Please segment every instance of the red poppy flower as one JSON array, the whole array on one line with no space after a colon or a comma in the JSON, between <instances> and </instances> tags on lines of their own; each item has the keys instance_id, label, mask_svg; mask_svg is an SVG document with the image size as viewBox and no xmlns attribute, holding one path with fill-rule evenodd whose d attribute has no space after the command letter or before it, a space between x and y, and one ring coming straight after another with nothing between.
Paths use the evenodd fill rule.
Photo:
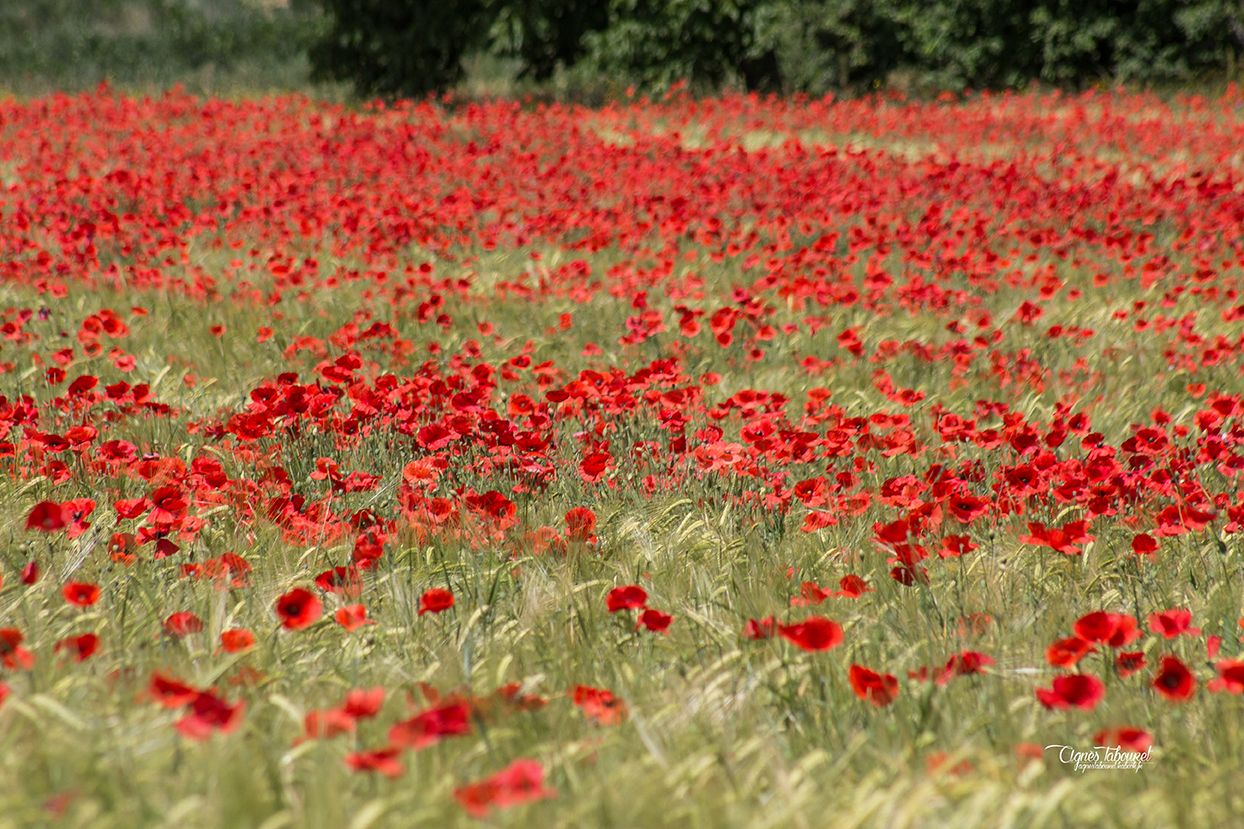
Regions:
<instances>
[{"instance_id":1,"label":"red poppy flower","mask_svg":"<svg viewBox=\"0 0 1244 829\"><path fill-rule=\"evenodd\" d=\"M1137 753L1143 753L1148 751L1152 745L1153 739L1149 732L1139 728L1124 726L1101 730L1094 737L1095 746L1117 747L1126 751Z\"/></svg>"},{"instance_id":2,"label":"red poppy flower","mask_svg":"<svg viewBox=\"0 0 1244 829\"><path fill-rule=\"evenodd\" d=\"M1074 627L1076 635L1087 641L1104 643L1114 648L1122 647L1139 638L1141 632L1134 617L1129 615L1098 611L1079 618Z\"/></svg>"},{"instance_id":3,"label":"red poppy flower","mask_svg":"<svg viewBox=\"0 0 1244 829\"><path fill-rule=\"evenodd\" d=\"M606 602L608 611L614 613L624 610L643 608L646 604L648 595L644 589L636 584L613 588L607 596Z\"/></svg>"},{"instance_id":4,"label":"red poppy flower","mask_svg":"<svg viewBox=\"0 0 1244 829\"><path fill-rule=\"evenodd\" d=\"M759 620L755 619L749 619L746 624L743 633L744 637L748 639L755 640L767 639L773 637L776 632L776 622L773 616L768 616Z\"/></svg>"},{"instance_id":5,"label":"red poppy flower","mask_svg":"<svg viewBox=\"0 0 1244 829\"><path fill-rule=\"evenodd\" d=\"M580 685L574 688L572 695L573 703L582 710L583 714L589 719L593 720L604 726L610 726L615 725L625 720L628 712L626 704L609 690Z\"/></svg>"},{"instance_id":6,"label":"red poppy flower","mask_svg":"<svg viewBox=\"0 0 1244 829\"><path fill-rule=\"evenodd\" d=\"M383 704L385 696L385 691L383 686L363 689L354 689L348 692L341 710L356 719L368 719L378 714Z\"/></svg>"},{"instance_id":7,"label":"red poppy flower","mask_svg":"<svg viewBox=\"0 0 1244 829\"><path fill-rule=\"evenodd\" d=\"M849 671L849 680L855 694L861 699L865 699L878 707L883 707L892 703L899 693L898 679L894 676L889 674L880 674L856 664L851 664Z\"/></svg>"},{"instance_id":8,"label":"red poppy flower","mask_svg":"<svg viewBox=\"0 0 1244 829\"><path fill-rule=\"evenodd\" d=\"M1232 694L1239 694L1244 693L1244 660L1220 660L1215 666L1218 676L1209 683L1208 687L1211 692L1226 692Z\"/></svg>"},{"instance_id":9,"label":"red poppy flower","mask_svg":"<svg viewBox=\"0 0 1244 829\"><path fill-rule=\"evenodd\" d=\"M1044 707L1054 709L1077 708L1084 710L1092 710L1104 697L1104 684L1094 676L1083 674L1062 675L1055 678L1050 689L1036 689L1036 696Z\"/></svg>"},{"instance_id":10,"label":"red poppy flower","mask_svg":"<svg viewBox=\"0 0 1244 829\"><path fill-rule=\"evenodd\" d=\"M585 456L579 467L580 474L583 480L590 483L599 482L614 460L608 452L592 452Z\"/></svg>"},{"instance_id":11,"label":"red poppy flower","mask_svg":"<svg viewBox=\"0 0 1244 829\"><path fill-rule=\"evenodd\" d=\"M1157 613L1153 613L1148 618L1149 630L1168 639L1174 638L1184 633L1197 636L1201 633L1200 629L1191 627L1192 613L1186 609L1171 609Z\"/></svg>"},{"instance_id":12,"label":"red poppy flower","mask_svg":"<svg viewBox=\"0 0 1244 829\"><path fill-rule=\"evenodd\" d=\"M567 528L567 539L574 541L578 541L591 544L596 540L594 533L597 521L596 514L588 507L575 507L566 512L564 518Z\"/></svg>"},{"instance_id":13,"label":"red poppy flower","mask_svg":"<svg viewBox=\"0 0 1244 829\"><path fill-rule=\"evenodd\" d=\"M24 639L23 633L15 628L2 628L0 632L0 661L7 670L29 670L34 664L33 655L26 649L21 646Z\"/></svg>"},{"instance_id":14,"label":"red poppy flower","mask_svg":"<svg viewBox=\"0 0 1244 829\"><path fill-rule=\"evenodd\" d=\"M255 642L254 634L250 630L242 628L232 628L220 632L221 649L228 653L240 653L248 650L254 646Z\"/></svg>"},{"instance_id":15,"label":"red poppy flower","mask_svg":"<svg viewBox=\"0 0 1244 829\"><path fill-rule=\"evenodd\" d=\"M812 616L800 623L779 626L779 633L786 639L805 651L824 651L840 645L843 640L843 629L835 622L824 617Z\"/></svg>"},{"instance_id":16,"label":"red poppy flower","mask_svg":"<svg viewBox=\"0 0 1244 829\"><path fill-rule=\"evenodd\" d=\"M935 679L937 685L946 685L953 676L964 676L984 673L984 669L995 664L994 660L986 654L974 651L963 651L950 657Z\"/></svg>"},{"instance_id":17,"label":"red poppy flower","mask_svg":"<svg viewBox=\"0 0 1244 829\"><path fill-rule=\"evenodd\" d=\"M62 509L61 504L51 501L42 501L35 505L27 516L26 529L50 532L65 528L72 519Z\"/></svg>"},{"instance_id":18,"label":"red poppy flower","mask_svg":"<svg viewBox=\"0 0 1244 829\"><path fill-rule=\"evenodd\" d=\"M839 584L839 590L836 595L845 598L855 599L873 590L864 579L856 575L848 574L840 579Z\"/></svg>"},{"instance_id":19,"label":"red poppy flower","mask_svg":"<svg viewBox=\"0 0 1244 829\"><path fill-rule=\"evenodd\" d=\"M664 613L654 609L648 608L643 611L640 615L637 624L637 628L643 627L652 632L657 633L666 633L673 620L672 615Z\"/></svg>"},{"instance_id":20,"label":"red poppy flower","mask_svg":"<svg viewBox=\"0 0 1244 829\"><path fill-rule=\"evenodd\" d=\"M62 591L64 597L67 602L75 606L82 607L93 606L100 598L100 588L95 584L72 582L65 585Z\"/></svg>"},{"instance_id":21,"label":"red poppy flower","mask_svg":"<svg viewBox=\"0 0 1244 829\"><path fill-rule=\"evenodd\" d=\"M1115 662L1116 669L1121 677L1126 678L1144 669L1147 663L1146 659L1143 652L1139 651L1132 652L1128 651L1122 651L1117 654Z\"/></svg>"},{"instance_id":22,"label":"red poppy flower","mask_svg":"<svg viewBox=\"0 0 1244 829\"><path fill-rule=\"evenodd\" d=\"M347 631L352 632L366 625L376 624L375 622L367 617L367 608L361 604L342 606L334 615L335 621Z\"/></svg>"},{"instance_id":23,"label":"red poppy flower","mask_svg":"<svg viewBox=\"0 0 1244 829\"><path fill-rule=\"evenodd\" d=\"M148 518L151 524L158 526L176 525L181 521L188 507L188 502L183 491L174 486L161 486L151 493L150 498L152 505L152 510Z\"/></svg>"},{"instance_id":24,"label":"red poppy flower","mask_svg":"<svg viewBox=\"0 0 1244 829\"><path fill-rule=\"evenodd\" d=\"M442 706L426 710L408 719L394 724L389 731L389 741L392 746L420 749L435 743L446 737L464 735L470 732L470 710L466 702L454 701Z\"/></svg>"},{"instance_id":25,"label":"red poppy flower","mask_svg":"<svg viewBox=\"0 0 1244 829\"><path fill-rule=\"evenodd\" d=\"M276 614L281 621L282 627L288 630L300 630L308 627L320 618L322 614L322 604L319 598L310 591L303 588L295 588L278 598L275 607Z\"/></svg>"},{"instance_id":26,"label":"red poppy flower","mask_svg":"<svg viewBox=\"0 0 1244 829\"><path fill-rule=\"evenodd\" d=\"M192 702L199 693L197 689L174 678L158 673L153 673L148 686L148 692L156 703L166 708L177 708Z\"/></svg>"},{"instance_id":27,"label":"red poppy flower","mask_svg":"<svg viewBox=\"0 0 1244 829\"><path fill-rule=\"evenodd\" d=\"M952 498L948 504L949 510L954 517L962 523L967 524L988 513L990 501L968 494L962 494Z\"/></svg>"},{"instance_id":28,"label":"red poppy flower","mask_svg":"<svg viewBox=\"0 0 1244 829\"><path fill-rule=\"evenodd\" d=\"M57 653L69 653L76 661L81 662L89 658L98 650L99 638L95 633L87 633L82 635L67 637L59 641L54 648Z\"/></svg>"},{"instance_id":29,"label":"red poppy flower","mask_svg":"<svg viewBox=\"0 0 1244 829\"><path fill-rule=\"evenodd\" d=\"M1186 701L1194 695L1197 683L1195 678L1184 663L1176 657L1168 655L1163 657L1153 681L1153 687L1167 699L1173 701Z\"/></svg>"},{"instance_id":30,"label":"red poppy flower","mask_svg":"<svg viewBox=\"0 0 1244 829\"><path fill-rule=\"evenodd\" d=\"M454 606L455 601L452 592L443 588L430 588L422 594L419 604L418 616L427 613L440 613Z\"/></svg>"},{"instance_id":31,"label":"red poppy flower","mask_svg":"<svg viewBox=\"0 0 1244 829\"><path fill-rule=\"evenodd\" d=\"M364 587L361 572L355 566L339 566L321 573L315 578L316 586L327 593L334 593L351 598L359 597Z\"/></svg>"},{"instance_id":32,"label":"red poppy flower","mask_svg":"<svg viewBox=\"0 0 1244 829\"><path fill-rule=\"evenodd\" d=\"M36 583L40 574L40 568L37 562L32 560L27 563L23 568L20 579L23 585L29 586Z\"/></svg>"},{"instance_id":33,"label":"red poppy flower","mask_svg":"<svg viewBox=\"0 0 1244 829\"><path fill-rule=\"evenodd\" d=\"M389 747L375 750L350 753L345 759L347 766L357 772L376 772L391 778L399 777L404 771L404 767L399 759L401 752L400 748Z\"/></svg>"},{"instance_id":34,"label":"red poppy flower","mask_svg":"<svg viewBox=\"0 0 1244 829\"><path fill-rule=\"evenodd\" d=\"M329 709L327 710L311 710L304 717L304 735L306 739L330 739L338 735L354 733L356 729L356 719L340 709Z\"/></svg>"},{"instance_id":35,"label":"red poppy flower","mask_svg":"<svg viewBox=\"0 0 1244 829\"><path fill-rule=\"evenodd\" d=\"M1082 545L1096 538L1087 532L1087 522L1083 521L1068 522L1062 527L1048 527L1039 523L1028 523L1029 534L1019 537L1022 543L1045 546L1066 555L1079 555L1083 553Z\"/></svg>"},{"instance_id":36,"label":"red poppy flower","mask_svg":"<svg viewBox=\"0 0 1244 829\"><path fill-rule=\"evenodd\" d=\"M1062 668L1074 667L1084 656L1095 651L1093 644L1077 636L1059 640L1047 647L1046 656L1047 662L1052 666Z\"/></svg>"},{"instance_id":37,"label":"red poppy flower","mask_svg":"<svg viewBox=\"0 0 1244 829\"><path fill-rule=\"evenodd\" d=\"M1146 533L1141 533L1133 537L1131 544L1132 549L1135 554L1139 556L1151 555L1157 551L1158 547L1157 541L1150 535Z\"/></svg>"},{"instance_id":38,"label":"red poppy flower","mask_svg":"<svg viewBox=\"0 0 1244 829\"><path fill-rule=\"evenodd\" d=\"M454 792L455 798L472 817L485 817L492 808L505 808L554 797L556 791L544 785L544 769L536 760L518 759L501 771L483 780L457 788Z\"/></svg>"},{"instance_id":39,"label":"red poppy flower","mask_svg":"<svg viewBox=\"0 0 1244 829\"><path fill-rule=\"evenodd\" d=\"M230 705L210 691L198 692L189 705L189 712L174 725L181 734L189 739L198 740L206 739L215 731L222 733L232 732L240 725L245 705L244 701Z\"/></svg>"},{"instance_id":40,"label":"red poppy flower","mask_svg":"<svg viewBox=\"0 0 1244 829\"><path fill-rule=\"evenodd\" d=\"M818 605L834 594L833 590L821 587L812 581L805 581L800 585L800 597L792 597L791 602L792 607L803 607L811 605Z\"/></svg>"},{"instance_id":41,"label":"red poppy flower","mask_svg":"<svg viewBox=\"0 0 1244 829\"><path fill-rule=\"evenodd\" d=\"M204 623L197 615L188 611L180 611L170 615L164 622L164 630L171 635L180 637L200 632L204 629Z\"/></svg>"}]
</instances>

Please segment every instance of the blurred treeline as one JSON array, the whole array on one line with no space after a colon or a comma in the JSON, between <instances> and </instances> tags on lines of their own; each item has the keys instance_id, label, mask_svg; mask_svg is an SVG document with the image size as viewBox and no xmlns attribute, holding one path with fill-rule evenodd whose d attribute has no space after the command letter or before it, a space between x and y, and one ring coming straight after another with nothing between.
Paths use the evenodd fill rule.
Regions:
<instances>
[{"instance_id":1,"label":"blurred treeline","mask_svg":"<svg viewBox=\"0 0 1244 829\"><path fill-rule=\"evenodd\" d=\"M106 79L123 85L207 84L234 81L246 87L298 88L314 80L346 82L362 95L420 95L463 86L477 92L545 91L554 94L609 96L629 87L653 91L684 79L701 92L726 87L790 93L856 92L895 84L918 91L1016 87L1037 83L1073 88L1101 82L1143 85L1178 85L1235 78L1244 48L1244 0L3 0L0 4L0 88L81 88Z\"/></svg>"},{"instance_id":2,"label":"blurred treeline","mask_svg":"<svg viewBox=\"0 0 1244 829\"><path fill-rule=\"evenodd\" d=\"M296 88L308 85L307 45L321 32L326 19L312 0L0 0L0 89L28 93L89 88L105 80L121 86L160 88L176 83L212 90L235 85L244 88Z\"/></svg>"}]
</instances>

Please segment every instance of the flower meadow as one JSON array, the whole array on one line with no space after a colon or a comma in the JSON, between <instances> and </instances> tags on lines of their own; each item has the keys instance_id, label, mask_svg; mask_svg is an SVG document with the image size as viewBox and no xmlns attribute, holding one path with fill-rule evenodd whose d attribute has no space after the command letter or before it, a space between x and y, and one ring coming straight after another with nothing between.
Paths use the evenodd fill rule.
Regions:
<instances>
[{"instance_id":1,"label":"flower meadow","mask_svg":"<svg viewBox=\"0 0 1244 829\"><path fill-rule=\"evenodd\" d=\"M113 827L656 826L1239 826L1244 709L1244 95L998 94L932 101L664 97L606 105L429 102L345 107L296 96L237 101L172 92L140 99L107 89L0 104L0 825ZM1140 769L1074 771L1047 744L1149 753Z\"/></svg>"}]
</instances>

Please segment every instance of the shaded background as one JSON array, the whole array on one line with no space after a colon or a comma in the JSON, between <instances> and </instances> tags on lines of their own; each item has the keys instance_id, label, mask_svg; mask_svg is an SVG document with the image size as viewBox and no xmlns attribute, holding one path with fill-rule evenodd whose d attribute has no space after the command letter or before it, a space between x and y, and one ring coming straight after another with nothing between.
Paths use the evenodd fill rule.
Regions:
<instances>
[{"instance_id":1,"label":"shaded background","mask_svg":"<svg viewBox=\"0 0 1244 829\"><path fill-rule=\"evenodd\" d=\"M631 88L655 92L685 78L696 92L732 88L789 93L859 92L885 86L918 92L1025 86L1034 83L1070 88L1117 82L1147 86L1217 84L1236 78L1244 45L1244 0L708 0L150 0L8 0L0 5L0 90L22 94L93 87L105 80L120 86L162 88L178 82L194 91L217 92L291 89L352 90L364 96L418 95L452 89L471 95L534 93L562 97L611 98Z\"/></svg>"}]
</instances>

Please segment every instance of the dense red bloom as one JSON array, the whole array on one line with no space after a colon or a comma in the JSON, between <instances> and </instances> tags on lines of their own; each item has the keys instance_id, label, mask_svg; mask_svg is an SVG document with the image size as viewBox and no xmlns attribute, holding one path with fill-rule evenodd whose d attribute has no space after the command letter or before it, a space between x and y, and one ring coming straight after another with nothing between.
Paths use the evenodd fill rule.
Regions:
<instances>
[{"instance_id":1,"label":"dense red bloom","mask_svg":"<svg viewBox=\"0 0 1244 829\"><path fill-rule=\"evenodd\" d=\"M363 772L376 772L391 778L399 777L404 771L404 767L399 759L401 752L401 748L387 747L381 749L350 753L345 759L346 764L354 771Z\"/></svg>"},{"instance_id":2,"label":"dense red bloom","mask_svg":"<svg viewBox=\"0 0 1244 829\"><path fill-rule=\"evenodd\" d=\"M356 719L340 709L329 709L327 710L311 710L304 717L304 735L306 739L328 739L343 734L355 733L356 727Z\"/></svg>"},{"instance_id":3,"label":"dense red bloom","mask_svg":"<svg viewBox=\"0 0 1244 829\"><path fill-rule=\"evenodd\" d=\"M666 633L673 620L673 616L651 608L647 608L640 615L637 624L637 628L642 627L654 633Z\"/></svg>"},{"instance_id":4,"label":"dense red bloom","mask_svg":"<svg viewBox=\"0 0 1244 829\"><path fill-rule=\"evenodd\" d=\"M573 689L572 698L575 705L581 709L586 717L605 726L615 725L623 721L627 715L627 706L609 690L580 685Z\"/></svg>"},{"instance_id":5,"label":"dense red bloom","mask_svg":"<svg viewBox=\"0 0 1244 829\"><path fill-rule=\"evenodd\" d=\"M1104 697L1105 690L1103 682L1091 675L1079 674L1059 676L1055 678L1050 689L1036 689L1036 696L1043 706L1054 709L1077 708L1084 710L1092 710Z\"/></svg>"},{"instance_id":6,"label":"dense red bloom","mask_svg":"<svg viewBox=\"0 0 1244 829\"><path fill-rule=\"evenodd\" d=\"M440 613L452 607L455 601L452 592L443 588L430 588L424 592L420 599L418 614L422 615L426 613Z\"/></svg>"},{"instance_id":7,"label":"dense red bloom","mask_svg":"<svg viewBox=\"0 0 1244 829\"><path fill-rule=\"evenodd\" d=\"M842 643L843 639L843 629L835 622L824 617L812 616L800 623L779 626L779 632L783 637L803 650L812 651L821 651L828 650Z\"/></svg>"},{"instance_id":8,"label":"dense red bloom","mask_svg":"<svg viewBox=\"0 0 1244 829\"><path fill-rule=\"evenodd\" d=\"M1167 639L1174 638L1184 633L1199 635L1201 631L1197 628L1191 627L1192 615L1188 609L1173 609L1151 614L1148 618L1149 629L1154 633L1162 636Z\"/></svg>"},{"instance_id":9,"label":"dense red bloom","mask_svg":"<svg viewBox=\"0 0 1244 829\"><path fill-rule=\"evenodd\" d=\"M255 643L255 636L250 630L242 628L232 628L220 632L221 649L228 653L238 653L246 651L253 647Z\"/></svg>"},{"instance_id":10,"label":"dense red bloom","mask_svg":"<svg viewBox=\"0 0 1244 829\"><path fill-rule=\"evenodd\" d=\"M36 583L40 574L40 568L37 562L32 560L25 565L22 571L20 579L23 585L29 586Z\"/></svg>"},{"instance_id":11,"label":"dense red bloom","mask_svg":"<svg viewBox=\"0 0 1244 829\"><path fill-rule=\"evenodd\" d=\"M985 673L984 669L995 664L994 660L986 654L974 651L963 651L950 657L935 679L936 684L945 685L955 676L964 676Z\"/></svg>"},{"instance_id":12,"label":"dense red bloom","mask_svg":"<svg viewBox=\"0 0 1244 829\"><path fill-rule=\"evenodd\" d=\"M1158 525L1157 532L1158 536L1176 536L1204 529L1215 517L1213 512L1201 510L1187 504L1182 505L1171 505L1159 512L1156 519Z\"/></svg>"},{"instance_id":13,"label":"dense red bloom","mask_svg":"<svg viewBox=\"0 0 1244 829\"><path fill-rule=\"evenodd\" d=\"M362 689L354 689L348 692L341 710L355 719L368 719L378 714L383 704L385 696L385 691L383 687L374 687Z\"/></svg>"},{"instance_id":14,"label":"dense red bloom","mask_svg":"<svg viewBox=\"0 0 1244 829\"><path fill-rule=\"evenodd\" d=\"M199 693L197 689L174 678L158 673L152 675L148 686L148 690L154 701L166 708L177 708L192 702Z\"/></svg>"},{"instance_id":15,"label":"dense red bloom","mask_svg":"<svg viewBox=\"0 0 1244 829\"><path fill-rule=\"evenodd\" d=\"M65 528L71 519L67 517L60 504L52 501L42 501L35 505L27 516L26 529L32 529L47 532L51 532Z\"/></svg>"},{"instance_id":16,"label":"dense red bloom","mask_svg":"<svg viewBox=\"0 0 1244 829\"><path fill-rule=\"evenodd\" d=\"M1135 554L1141 556L1150 555L1156 552L1158 547L1157 541L1151 536L1145 533L1141 533L1133 537L1131 544L1132 549Z\"/></svg>"},{"instance_id":17,"label":"dense red bloom","mask_svg":"<svg viewBox=\"0 0 1244 829\"><path fill-rule=\"evenodd\" d=\"M990 501L968 494L963 494L952 498L948 504L949 510L954 517L963 523L970 523L988 512Z\"/></svg>"},{"instance_id":18,"label":"dense red bloom","mask_svg":"<svg viewBox=\"0 0 1244 829\"><path fill-rule=\"evenodd\" d=\"M1153 742L1152 735L1143 729L1125 726L1101 730L1093 737L1095 745L1109 747L1118 747L1124 750L1137 753L1143 753L1149 750Z\"/></svg>"},{"instance_id":19,"label":"dense red bloom","mask_svg":"<svg viewBox=\"0 0 1244 829\"><path fill-rule=\"evenodd\" d=\"M184 492L175 486L162 486L151 493L150 498L152 509L148 520L155 525L170 525L178 523L182 518L188 506Z\"/></svg>"},{"instance_id":20,"label":"dense red bloom","mask_svg":"<svg viewBox=\"0 0 1244 829\"><path fill-rule=\"evenodd\" d=\"M1209 682L1208 687L1211 692L1226 692L1232 694L1239 694L1244 693L1244 660L1220 660L1215 666L1218 676Z\"/></svg>"},{"instance_id":21,"label":"dense red bloom","mask_svg":"<svg viewBox=\"0 0 1244 829\"><path fill-rule=\"evenodd\" d=\"M391 745L416 749L420 749L437 742L446 737L464 735L470 731L470 708L465 702L455 701L442 706L426 710L409 719L397 723L389 730L389 741Z\"/></svg>"},{"instance_id":22,"label":"dense red bloom","mask_svg":"<svg viewBox=\"0 0 1244 829\"><path fill-rule=\"evenodd\" d=\"M189 634L201 632L204 628L204 623L197 615L188 611L181 611L171 614L164 622L164 630L171 635L181 637Z\"/></svg>"},{"instance_id":23,"label":"dense red bloom","mask_svg":"<svg viewBox=\"0 0 1244 829\"><path fill-rule=\"evenodd\" d=\"M1095 651L1093 644L1077 636L1056 641L1046 649L1046 661L1052 666L1062 668L1074 667L1084 656Z\"/></svg>"},{"instance_id":24,"label":"dense red bloom","mask_svg":"<svg viewBox=\"0 0 1244 829\"><path fill-rule=\"evenodd\" d=\"M851 664L849 671L849 680L855 694L862 699L866 699L876 706L881 707L889 705L899 694L898 680L895 676L888 674L880 674L856 664Z\"/></svg>"},{"instance_id":25,"label":"dense red bloom","mask_svg":"<svg viewBox=\"0 0 1244 829\"><path fill-rule=\"evenodd\" d=\"M574 541L579 541L587 543L594 543L596 539L594 533L597 521L596 514L588 507L574 507L566 512L564 518L567 529L567 539Z\"/></svg>"},{"instance_id":26,"label":"dense red bloom","mask_svg":"<svg viewBox=\"0 0 1244 829\"><path fill-rule=\"evenodd\" d=\"M13 628L2 628L0 632L0 661L6 669L13 670L17 669L28 670L34 665L33 655L21 645L25 637L20 630Z\"/></svg>"},{"instance_id":27,"label":"dense red bloom","mask_svg":"<svg viewBox=\"0 0 1244 829\"><path fill-rule=\"evenodd\" d=\"M1184 663L1176 657L1167 655L1163 657L1153 681L1153 687L1167 699L1173 701L1184 701L1191 698L1195 692L1197 683L1195 678Z\"/></svg>"},{"instance_id":28,"label":"dense red bloom","mask_svg":"<svg viewBox=\"0 0 1244 829\"><path fill-rule=\"evenodd\" d=\"M641 587L637 585L629 585L613 588L607 596L606 601L607 608L610 613L614 613L624 610L644 608L648 598L647 592Z\"/></svg>"},{"instance_id":29,"label":"dense red bloom","mask_svg":"<svg viewBox=\"0 0 1244 829\"><path fill-rule=\"evenodd\" d=\"M366 625L375 624L375 622L367 617L367 608L361 604L356 604L342 607L335 612L334 617L335 621L349 632L356 630Z\"/></svg>"},{"instance_id":30,"label":"dense red bloom","mask_svg":"<svg viewBox=\"0 0 1244 829\"><path fill-rule=\"evenodd\" d=\"M275 611L283 627L288 630L300 630L308 627L320 618L322 614L322 604L319 598L309 591L303 588L295 588L278 598L275 607Z\"/></svg>"},{"instance_id":31,"label":"dense red bloom","mask_svg":"<svg viewBox=\"0 0 1244 829\"><path fill-rule=\"evenodd\" d=\"M777 626L774 617L768 616L759 620L753 619L749 619L746 624L743 632L744 638L755 640L768 639L775 635Z\"/></svg>"},{"instance_id":32,"label":"dense red bloom","mask_svg":"<svg viewBox=\"0 0 1244 829\"><path fill-rule=\"evenodd\" d=\"M101 590L96 584L72 582L65 585L62 591L65 600L70 604L80 607L86 607L94 605L99 599Z\"/></svg>"},{"instance_id":33,"label":"dense red bloom","mask_svg":"<svg viewBox=\"0 0 1244 829\"><path fill-rule=\"evenodd\" d=\"M454 797L472 817L485 817L492 808L505 808L554 797L557 792L544 784L544 769L536 760L518 759L501 771L483 780L454 789Z\"/></svg>"},{"instance_id":34,"label":"dense red bloom","mask_svg":"<svg viewBox=\"0 0 1244 829\"><path fill-rule=\"evenodd\" d=\"M1115 648L1121 647L1134 641L1142 634L1134 617L1126 614L1120 614L1097 611L1080 618L1075 624L1075 634L1088 642L1103 643Z\"/></svg>"},{"instance_id":35,"label":"dense red bloom","mask_svg":"<svg viewBox=\"0 0 1244 829\"><path fill-rule=\"evenodd\" d=\"M580 475L585 481L592 483L599 482L613 461L612 457L606 452L592 452L585 456L579 467Z\"/></svg>"},{"instance_id":36,"label":"dense red bloom","mask_svg":"<svg viewBox=\"0 0 1244 829\"><path fill-rule=\"evenodd\" d=\"M858 598L864 594L873 591L873 590L864 579L856 575L849 574L840 578L839 585L839 590L836 595L845 598Z\"/></svg>"},{"instance_id":37,"label":"dense red bloom","mask_svg":"<svg viewBox=\"0 0 1244 829\"><path fill-rule=\"evenodd\" d=\"M1083 553L1082 545L1096 538L1087 532L1087 522L1083 521L1069 522L1060 528L1048 527L1039 523L1028 523L1029 534L1020 537L1020 542L1048 547L1058 552L1068 555L1079 555Z\"/></svg>"},{"instance_id":38,"label":"dense red bloom","mask_svg":"<svg viewBox=\"0 0 1244 829\"><path fill-rule=\"evenodd\" d=\"M1210 690L1244 694L1238 635L1222 628L1227 586L1187 578L1184 551L1237 546L1244 533L1244 395L1236 388L1244 355L1240 246L1239 89L1223 95L976 95L960 101L668 97L601 108L423 101L348 108L298 97L246 102L99 93L0 102L0 280L13 290L0 314L0 460L26 548L4 558L4 610L31 628L0 630L4 672L31 668L35 652L60 654L34 676L8 678L16 692L54 691L60 678L91 698L129 699L136 665L187 671L194 685L150 673L151 718L180 719L194 736L231 726L233 687L264 698L260 668L305 716L307 735L360 732L349 767L397 774L402 747L370 741L400 718L399 737L420 745L487 722L488 741L451 759L460 772L492 749L505 765L542 669L519 650L558 650L566 619L549 589L561 576L605 590L615 624L571 632L573 655L628 662L614 640L636 629L645 658L626 665L579 665L579 675L665 689L730 607L767 615L796 595L798 618L743 618L742 635L818 651L846 643L826 604L856 608L851 654L814 656L817 679L840 677L868 706L889 703L901 682L856 663L926 639L921 599L937 598L937 632L958 641L939 662L890 665L901 679L993 687L1032 670L1032 646L1053 666L1037 697L1057 710L1092 706L1099 672L1122 706L1186 692L1199 729L1233 699L1196 697L1198 642L1182 642L1176 670L1151 646L1205 630ZM507 683L491 694L441 698L378 723L384 693L353 692L337 707L311 708L338 675L291 688L289 666L345 647L356 675L396 688L428 666L397 664L413 646L466 648L461 682ZM479 605L495 637L447 624L465 618L444 589L386 616L396 628L367 636L366 592L407 585L427 550L453 550L455 587L489 571ZM1026 643L1023 625L993 626L972 612L1006 606L969 585L985 568L1022 583L1030 567L1053 573L1049 621L1075 609L1053 636ZM210 657L206 630L255 623L273 597L249 582L308 588L281 597L275 619L303 636L227 629ZM627 707L609 691L581 686L573 695L584 720L619 723ZM265 375L238 389L223 362L254 352ZM505 801L497 785L472 784L469 799L479 810ZM949 743L920 751L943 773L960 767ZM63 608L58 583L94 580L74 593L87 612ZM778 139L756 153L740 145L757 124ZM973 694L924 689L931 703L970 704ZM94 647L83 631L98 630L108 659L75 664ZM1153 740L1119 727L1100 737L1138 747ZM415 783L446 794L440 761ZM412 632L402 616L450 611ZM659 598L688 609L684 620L648 606ZM985 642L1014 664L993 673ZM747 646L748 661L775 658L768 645ZM173 313L179 340L158 346ZM1084 746L1086 732L1047 735Z\"/></svg>"},{"instance_id":39,"label":"dense red bloom","mask_svg":"<svg viewBox=\"0 0 1244 829\"><path fill-rule=\"evenodd\" d=\"M245 707L245 702L240 702L230 705L210 691L198 692L189 705L189 712L174 724L177 729L184 737L195 740L204 740L214 732L229 733L240 725Z\"/></svg>"},{"instance_id":40,"label":"dense red bloom","mask_svg":"<svg viewBox=\"0 0 1244 829\"><path fill-rule=\"evenodd\" d=\"M355 566L339 566L321 573L315 578L315 585L327 593L335 593L347 597L353 598L361 595L363 587L362 575Z\"/></svg>"},{"instance_id":41,"label":"dense red bloom","mask_svg":"<svg viewBox=\"0 0 1244 829\"><path fill-rule=\"evenodd\" d=\"M1147 663L1146 659L1143 652L1139 651L1132 652L1128 651L1121 651L1117 654L1115 662L1116 669L1121 677L1125 678L1143 670Z\"/></svg>"},{"instance_id":42,"label":"dense red bloom","mask_svg":"<svg viewBox=\"0 0 1244 829\"><path fill-rule=\"evenodd\" d=\"M76 661L81 662L89 658L98 650L99 638L95 633L87 633L76 636L67 637L59 641L55 647L55 651L71 654Z\"/></svg>"},{"instance_id":43,"label":"dense red bloom","mask_svg":"<svg viewBox=\"0 0 1244 829\"><path fill-rule=\"evenodd\" d=\"M810 581L804 581L800 587L800 596L791 599L791 606L800 607L811 605L818 605L822 603L828 598L834 595L834 591L827 588L822 588L814 582Z\"/></svg>"}]
</instances>

